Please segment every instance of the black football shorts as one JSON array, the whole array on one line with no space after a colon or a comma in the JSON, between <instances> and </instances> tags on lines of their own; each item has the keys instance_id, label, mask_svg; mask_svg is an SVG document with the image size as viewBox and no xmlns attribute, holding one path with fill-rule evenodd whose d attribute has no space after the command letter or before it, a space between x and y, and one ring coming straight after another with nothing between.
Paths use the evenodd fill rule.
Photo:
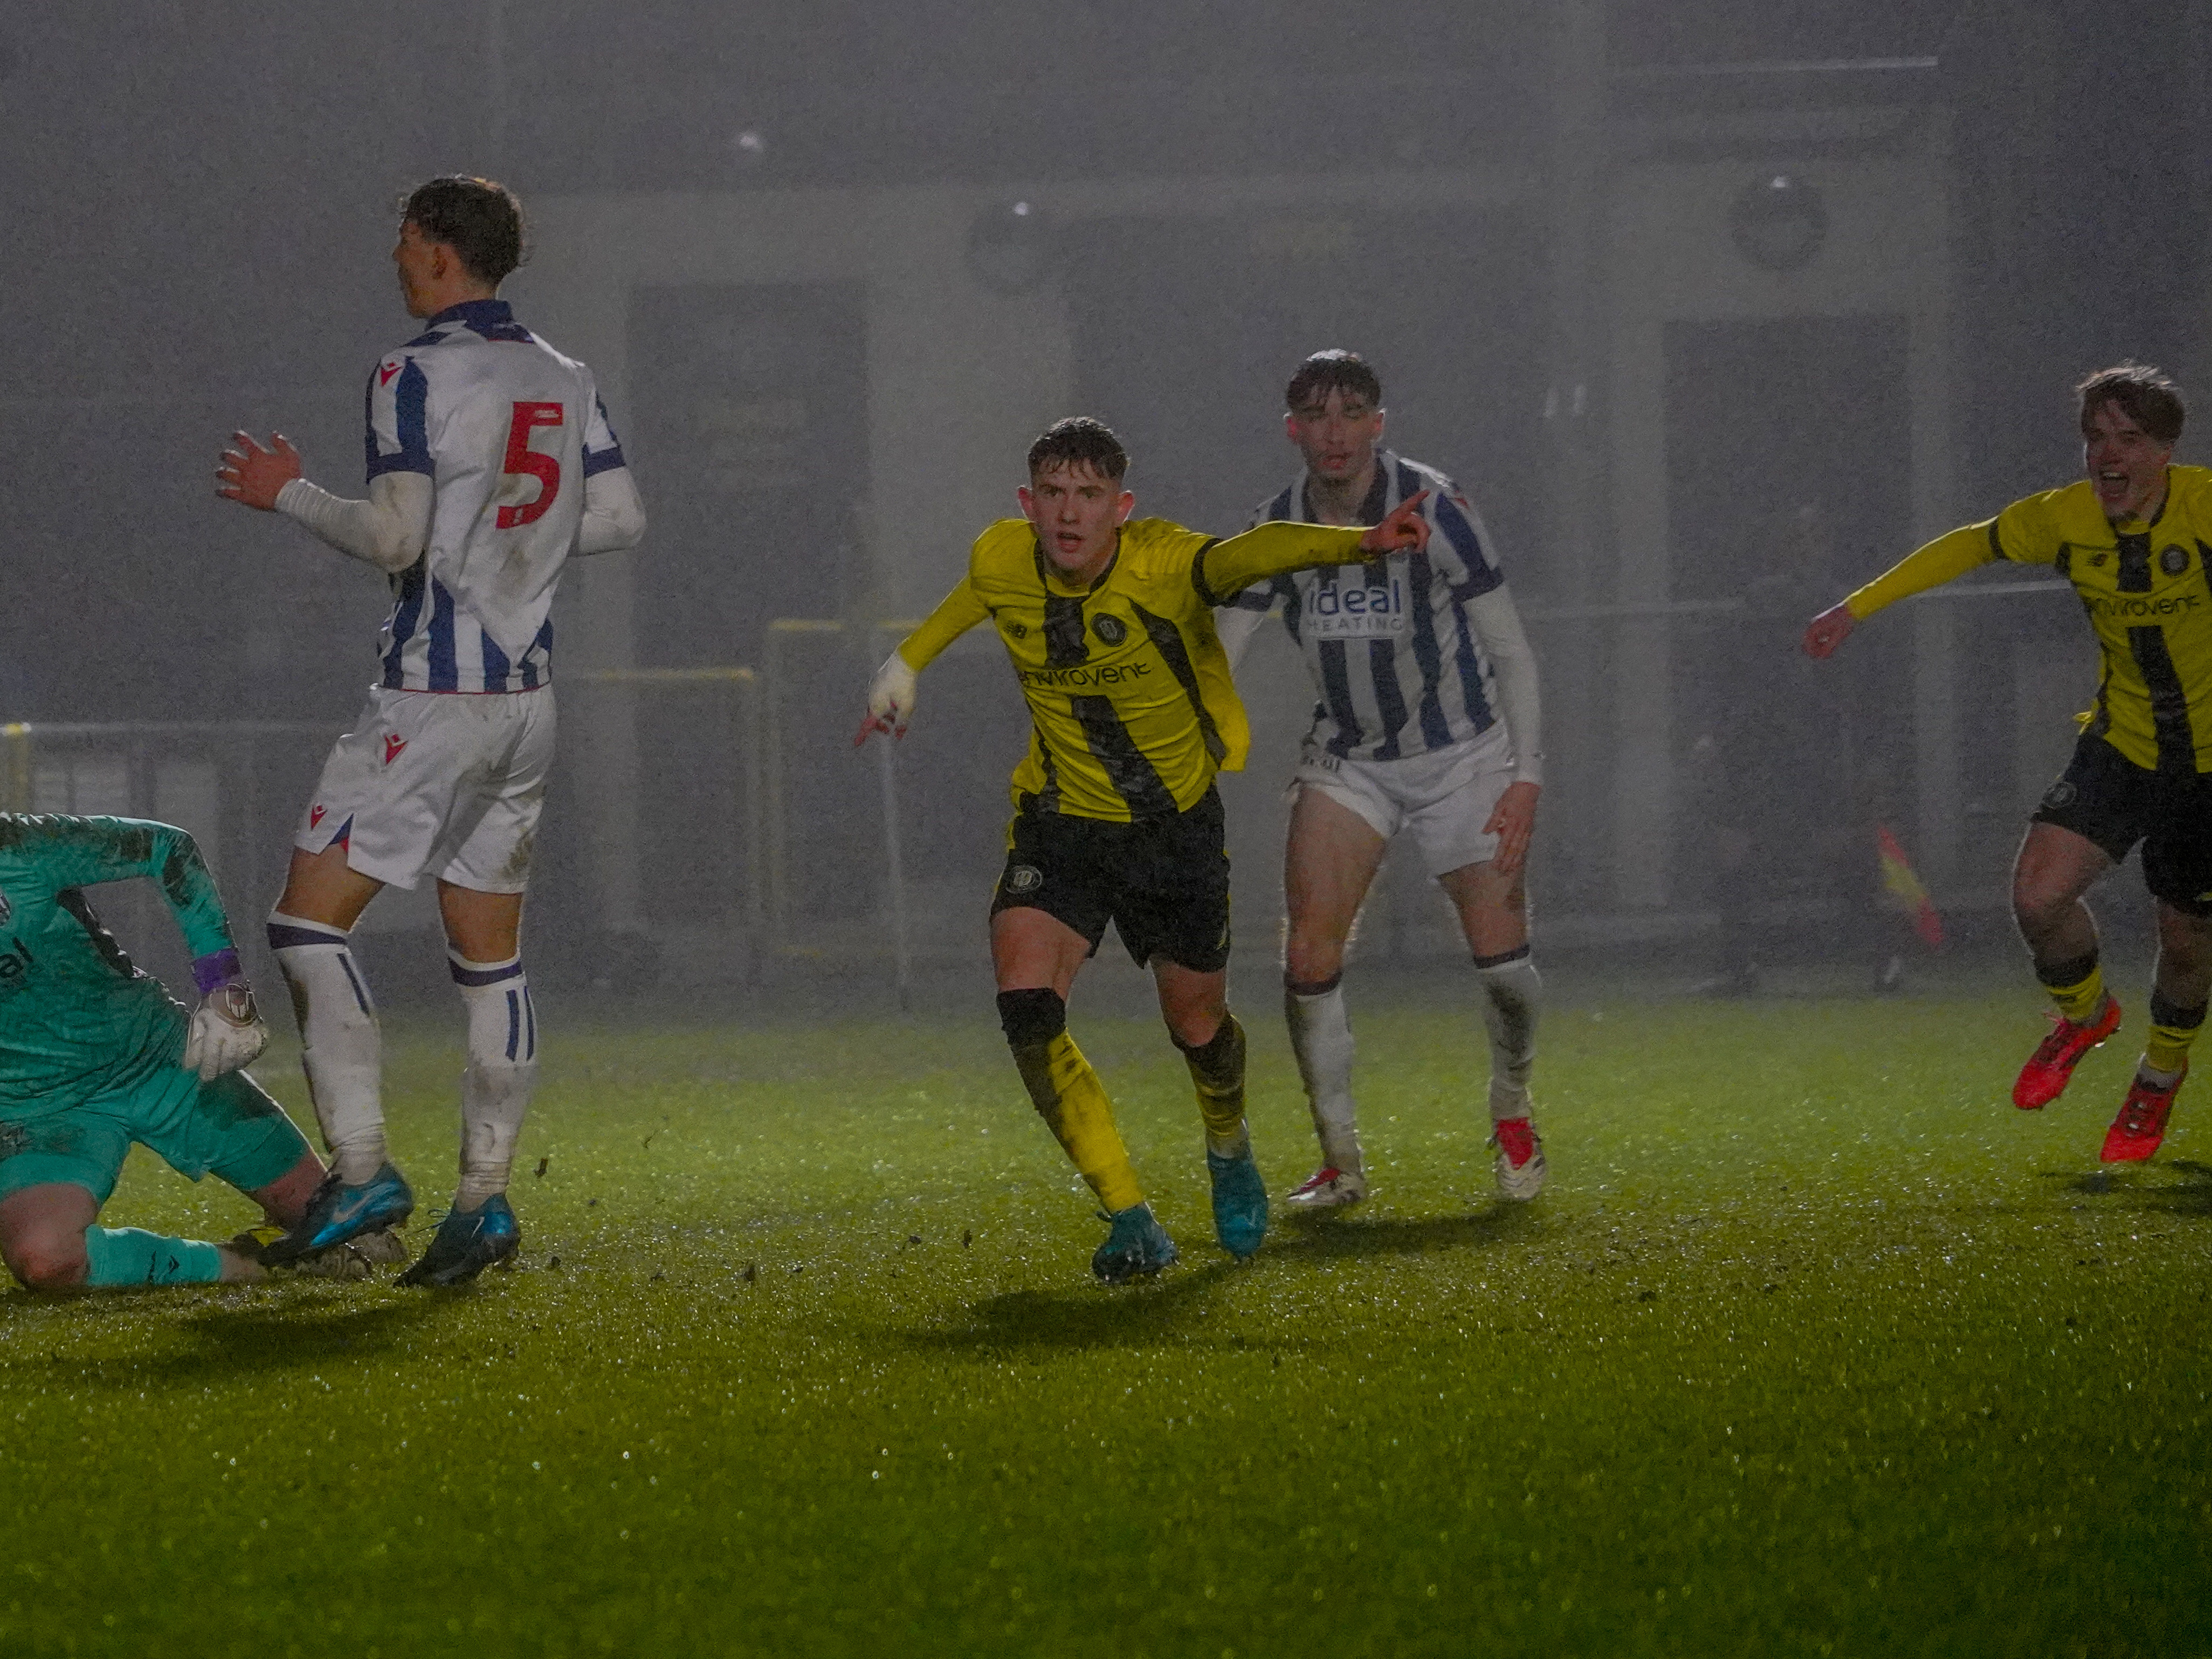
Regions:
<instances>
[{"instance_id":1,"label":"black football shorts","mask_svg":"<svg viewBox=\"0 0 2212 1659\"><path fill-rule=\"evenodd\" d=\"M2212 780L2199 773L2166 774L2135 765L2100 736L2084 734L2065 770L2045 793L2033 821L2054 824L2088 839L2118 863L2141 841L2145 884L2154 896L2191 916L2212 917Z\"/></svg>"},{"instance_id":2,"label":"black football shorts","mask_svg":"<svg viewBox=\"0 0 2212 1659\"><path fill-rule=\"evenodd\" d=\"M1230 949L1229 872L1221 801L1212 788L1200 802L1172 817L1118 822L1023 810L1011 821L1008 858L992 902L991 914L1014 908L1041 908L1084 937L1095 954L1109 920L1134 961L1141 967L1159 957L1200 973L1225 968Z\"/></svg>"}]
</instances>

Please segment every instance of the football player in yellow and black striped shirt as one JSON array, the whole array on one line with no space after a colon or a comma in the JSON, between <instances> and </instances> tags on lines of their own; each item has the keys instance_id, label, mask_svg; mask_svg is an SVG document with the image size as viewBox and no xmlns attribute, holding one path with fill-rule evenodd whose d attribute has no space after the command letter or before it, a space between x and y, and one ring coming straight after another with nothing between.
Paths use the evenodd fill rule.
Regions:
<instances>
[{"instance_id":1,"label":"football player in yellow and black striped shirt","mask_svg":"<svg viewBox=\"0 0 2212 1659\"><path fill-rule=\"evenodd\" d=\"M1019 679L1033 723L1028 753L1014 770L1008 859L991 904L991 939L1001 1023L1034 1104L1107 1211L1111 1230L1091 1266L1109 1284L1157 1271L1175 1261L1175 1247L1144 1200L1099 1080L1066 1030L1066 997L1110 920L1138 964L1152 968L1168 1030L1188 1063L1203 1119L1217 1237L1239 1259L1256 1250L1267 1229L1267 1199L1243 1118L1244 1036L1224 1000L1229 941L1228 866L1215 774L1243 766L1249 730L1212 621L1213 606L1276 573L1380 556L1425 541L1419 495L1369 530L1271 522L1223 541L1158 520L1131 520L1126 455L1114 434L1096 420L1060 421L1031 446L1022 518L995 522L975 542L967 576L878 671L862 731L904 732L921 670L971 625L993 622Z\"/></svg>"},{"instance_id":2,"label":"football player in yellow and black striped shirt","mask_svg":"<svg viewBox=\"0 0 2212 1659\"><path fill-rule=\"evenodd\" d=\"M2102 652L2100 679L2073 758L2035 812L2014 868L2014 907L2018 925L2058 1012L2053 1030L2021 1072L2012 1097L2023 1109L2038 1109L2060 1095L2081 1057L2118 1030L2122 1012L2101 981L2097 930L2082 896L2140 840L2146 884L2156 899L2160 951L2150 1002L2150 1030L2140 1066L2101 1151L2104 1162L2144 1161L2156 1153L2212 988L2212 471L2170 463L2185 416L2179 390L2154 368L2130 363L2092 374L2077 387L2087 478L2013 503L1993 520L1949 532L1814 620L1804 641L1813 657L1828 656L1858 623L1888 604L1996 559L2054 565L2075 587Z\"/></svg>"}]
</instances>

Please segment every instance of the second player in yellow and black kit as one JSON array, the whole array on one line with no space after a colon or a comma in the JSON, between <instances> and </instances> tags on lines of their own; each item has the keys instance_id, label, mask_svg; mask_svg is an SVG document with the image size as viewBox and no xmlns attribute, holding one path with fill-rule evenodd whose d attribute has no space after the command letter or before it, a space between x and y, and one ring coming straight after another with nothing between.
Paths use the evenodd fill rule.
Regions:
<instances>
[{"instance_id":1,"label":"second player in yellow and black kit","mask_svg":"<svg viewBox=\"0 0 2212 1659\"><path fill-rule=\"evenodd\" d=\"M2184 777L2212 772L2212 586L2208 586L2208 561L2212 561L2212 470L2169 465L2165 498L2150 520L2110 520L2087 480L2017 501L1992 520L1953 530L1850 596L1845 603L1860 620L1900 597L1995 560L2054 566L2077 592L2100 647L2102 665L2094 705L2080 717L2085 740L2100 740L2136 770ZM2201 881L2191 892L2159 895L2212 915L2212 895Z\"/></svg>"},{"instance_id":2,"label":"second player in yellow and black kit","mask_svg":"<svg viewBox=\"0 0 2212 1659\"><path fill-rule=\"evenodd\" d=\"M2160 902L2160 960L2151 1000L2151 1032L2134 1085L2104 1145L2105 1161L2142 1161L2154 1153L2207 1006L2207 963L2212 963L2212 471L2170 463L2184 417L2179 393L2157 371L2131 363L2088 377L2079 388L2086 478L2014 502L1992 519L1941 536L1813 622L1805 643L1814 656L1826 656L1861 621L1893 602L1995 561L2051 565L2073 586L2099 644L2102 665L2070 763L2042 799L2014 872L2014 913L2059 1020L2014 1084L2014 1104L2034 1110L2058 1097L2081 1057L2118 1030L2121 1012L2102 981L2095 928L2081 897L2097 876L2142 843L2145 883Z\"/></svg>"},{"instance_id":3,"label":"second player in yellow and black kit","mask_svg":"<svg viewBox=\"0 0 2212 1659\"><path fill-rule=\"evenodd\" d=\"M1250 1255L1265 1234L1268 1206L1243 1117L1244 1035L1225 1003L1230 885L1216 773L1243 764L1248 728L1212 618L1213 607L1257 580L1312 565L1349 562L1425 537L1417 513L1401 512L1371 530L1272 523L1222 542L1158 520L1127 520L1126 454L1103 426L1080 419L1058 423L1031 448L1024 519L994 523L975 542L965 578L878 671L864 730L902 731L920 671L969 628L988 620L1004 644L1031 714L1030 744L1014 772L1008 858L991 903L1000 1019L1032 1103L1105 1209L1112 1229L1091 1269L1109 1284L1157 1271L1176 1260L1175 1246L1146 1203L1100 1081L1066 1030L1066 994L1109 922L1158 983L1163 1016L1190 1069L1204 1128L1217 1238L1233 1256Z\"/></svg>"}]
</instances>

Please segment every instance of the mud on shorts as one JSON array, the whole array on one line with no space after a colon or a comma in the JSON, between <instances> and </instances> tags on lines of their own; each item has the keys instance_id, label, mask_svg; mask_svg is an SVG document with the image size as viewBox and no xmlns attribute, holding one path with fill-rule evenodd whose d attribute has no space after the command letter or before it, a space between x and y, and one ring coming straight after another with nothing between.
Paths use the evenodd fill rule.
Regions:
<instances>
[{"instance_id":1,"label":"mud on shorts","mask_svg":"<svg viewBox=\"0 0 2212 1659\"><path fill-rule=\"evenodd\" d=\"M354 730L337 740L295 832L295 847L313 854L344 842L349 867L385 884L411 890L425 873L478 892L512 893L525 890L554 746L556 717L551 686L531 691L475 695L374 689Z\"/></svg>"},{"instance_id":2,"label":"mud on shorts","mask_svg":"<svg viewBox=\"0 0 2212 1659\"><path fill-rule=\"evenodd\" d=\"M1498 836L1484 830L1513 776L1511 750L1501 725L1472 740L1429 753L1382 762L1339 757L1309 739L1289 787L1293 800L1301 790L1315 790L1356 814L1387 842L1402 830L1412 833L1426 872L1432 878L1467 866L1491 861L1498 851Z\"/></svg>"},{"instance_id":3,"label":"mud on shorts","mask_svg":"<svg viewBox=\"0 0 2212 1659\"><path fill-rule=\"evenodd\" d=\"M2192 917L2212 917L2212 779L2198 773L2167 774L2136 766L2100 736L2084 734L2065 770L2046 792L2032 821L2056 825L2090 840L2118 864L2141 841L2145 884L2154 896Z\"/></svg>"},{"instance_id":4,"label":"mud on shorts","mask_svg":"<svg viewBox=\"0 0 2212 1659\"><path fill-rule=\"evenodd\" d=\"M310 1147L281 1106L242 1071L207 1084L177 1063L181 1046L181 1021L173 1043L88 1098L51 1110L0 1102L0 1198L30 1186L62 1182L82 1187L102 1206L111 1197L131 1143L142 1144L195 1182L210 1172L246 1193L270 1185L292 1169Z\"/></svg>"},{"instance_id":5,"label":"mud on shorts","mask_svg":"<svg viewBox=\"0 0 2212 1659\"><path fill-rule=\"evenodd\" d=\"M1229 873L1222 803L1211 787L1199 803L1172 817L1118 822L1023 810L1010 822L1008 858L991 903L991 915L1016 907L1041 908L1081 935L1095 954L1109 920L1139 967L1160 957L1197 972L1212 973L1226 967L1230 948Z\"/></svg>"}]
</instances>

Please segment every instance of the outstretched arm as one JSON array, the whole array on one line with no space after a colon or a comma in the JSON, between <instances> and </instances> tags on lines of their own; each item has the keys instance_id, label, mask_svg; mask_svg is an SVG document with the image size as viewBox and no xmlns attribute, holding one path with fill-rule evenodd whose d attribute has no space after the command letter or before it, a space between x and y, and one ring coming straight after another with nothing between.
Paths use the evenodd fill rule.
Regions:
<instances>
[{"instance_id":1,"label":"outstretched arm","mask_svg":"<svg viewBox=\"0 0 2212 1659\"><path fill-rule=\"evenodd\" d=\"M989 608L969 580L963 579L916 629L900 643L877 672L869 690L867 712L854 738L854 746L862 744L872 732L881 732L895 738L902 737L914 711L920 672L965 631L989 617Z\"/></svg>"},{"instance_id":2,"label":"outstretched arm","mask_svg":"<svg viewBox=\"0 0 2212 1659\"><path fill-rule=\"evenodd\" d=\"M57 890L142 877L155 880L176 919L192 957L192 971L203 1000L187 1037L183 1063L208 1080L250 1063L269 1039L241 971L221 896L192 837L180 828L156 822L103 817L21 816L0 819L0 836L37 854L41 869Z\"/></svg>"},{"instance_id":3,"label":"outstretched arm","mask_svg":"<svg viewBox=\"0 0 2212 1659\"><path fill-rule=\"evenodd\" d=\"M1425 545L1430 527L1421 511L1427 491L1410 497L1377 525L1364 531L1279 521L1260 524L1234 538L1209 544L1200 551L1193 568L1193 580L1206 605L1218 606L1253 583L1289 571L1323 565L1349 563Z\"/></svg>"},{"instance_id":4,"label":"outstretched arm","mask_svg":"<svg viewBox=\"0 0 2212 1659\"><path fill-rule=\"evenodd\" d=\"M370 480L368 500L340 498L305 479L299 452L281 434L272 434L266 448L245 432L233 434L233 447L224 450L217 474L217 495L260 510L280 512L299 522L329 545L391 574L406 569L420 557L428 539L433 498L432 479L427 475L408 471L383 471Z\"/></svg>"},{"instance_id":5,"label":"outstretched arm","mask_svg":"<svg viewBox=\"0 0 2212 1659\"><path fill-rule=\"evenodd\" d=\"M1950 580L1998 556L1990 523L1966 526L1927 544L1839 603L1815 617L1807 629L1802 648L1812 657L1823 659L1832 653L1858 623L1894 602Z\"/></svg>"}]
</instances>

